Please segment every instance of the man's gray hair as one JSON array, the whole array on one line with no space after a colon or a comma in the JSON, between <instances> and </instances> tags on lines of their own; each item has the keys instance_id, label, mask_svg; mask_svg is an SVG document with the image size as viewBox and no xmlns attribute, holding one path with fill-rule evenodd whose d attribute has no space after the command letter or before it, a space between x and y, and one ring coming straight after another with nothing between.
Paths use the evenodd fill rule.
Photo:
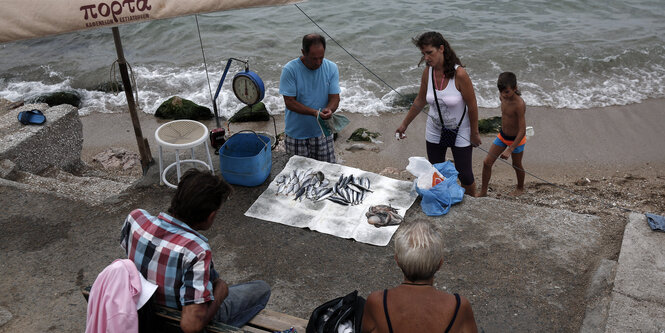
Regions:
<instances>
[{"instance_id":1,"label":"man's gray hair","mask_svg":"<svg viewBox=\"0 0 665 333\"><path fill-rule=\"evenodd\" d=\"M400 226L394 237L395 252L399 266L407 279L411 281L417 281L426 280L432 278L438 269L443 256L443 235L441 231L430 222L420 220Z\"/></svg>"}]
</instances>

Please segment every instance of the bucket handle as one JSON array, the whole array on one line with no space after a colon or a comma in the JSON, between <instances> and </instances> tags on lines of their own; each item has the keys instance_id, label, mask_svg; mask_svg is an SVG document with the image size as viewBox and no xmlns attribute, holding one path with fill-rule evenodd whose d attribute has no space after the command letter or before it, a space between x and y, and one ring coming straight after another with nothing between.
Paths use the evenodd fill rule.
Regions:
<instances>
[{"instance_id":1,"label":"bucket handle","mask_svg":"<svg viewBox=\"0 0 665 333\"><path fill-rule=\"evenodd\" d=\"M238 132L233 134L227 141L231 139L231 138L237 134L244 132L250 132L256 135L259 140L264 144L264 148L268 146L268 143L267 143L262 139L260 135L258 135L255 131L246 129L245 130L241 130Z\"/></svg>"},{"instance_id":2,"label":"bucket handle","mask_svg":"<svg viewBox=\"0 0 665 333\"><path fill-rule=\"evenodd\" d=\"M273 119L273 124L275 132L275 141L273 145L272 147L271 145L271 150L274 150L277 146L279 142L279 139L277 134L276 123L275 117L272 115L269 116ZM230 126L231 122L227 122L227 133L231 133ZM248 131L258 135L257 133L252 130L242 130L232 135L245 131ZM259 135L259 139L263 142L263 140L262 140ZM266 144L265 141L264 144Z\"/></svg>"}]
</instances>

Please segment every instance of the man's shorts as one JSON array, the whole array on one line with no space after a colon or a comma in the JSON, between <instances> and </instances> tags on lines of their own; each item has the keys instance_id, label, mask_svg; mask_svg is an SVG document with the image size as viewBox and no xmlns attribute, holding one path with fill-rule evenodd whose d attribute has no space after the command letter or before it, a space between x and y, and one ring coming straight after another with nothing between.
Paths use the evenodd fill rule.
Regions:
<instances>
[{"instance_id":1,"label":"man's shorts","mask_svg":"<svg viewBox=\"0 0 665 333\"><path fill-rule=\"evenodd\" d=\"M332 163L336 163L336 160L334 152L334 146L333 135L325 136L324 135L317 137L305 139L299 139L291 138L287 134L285 140L286 152L289 154L303 156L315 159L320 161L324 161Z\"/></svg>"},{"instance_id":2,"label":"man's shorts","mask_svg":"<svg viewBox=\"0 0 665 333\"><path fill-rule=\"evenodd\" d=\"M493 144L503 148L505 148L512 145L514 141L515 137L504 136L502 132L500 132L495 139L493 143ZM524 136L518 147L514 149L512 153L516 154L524 151L526 142L526 136ZM511 139L513 140L508 140Z\"/></svg>"}]
</instances>

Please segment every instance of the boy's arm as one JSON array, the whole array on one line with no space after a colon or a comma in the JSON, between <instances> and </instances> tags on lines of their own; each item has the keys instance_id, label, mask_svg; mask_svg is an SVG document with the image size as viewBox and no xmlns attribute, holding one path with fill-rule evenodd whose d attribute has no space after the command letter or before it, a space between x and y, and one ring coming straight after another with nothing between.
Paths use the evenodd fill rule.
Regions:
<instances>
[{"instance_id":1,"label":"boy's arm","mask_svg":"<svg viewBox=\"0 0 665 333\"><path fill-rule=\"evenodd\" d=\"M526 128L525 113L526 107L524 101L521 99L516 108L515 112L518 125L518 132L512 145L507 148L502 154L501 158L507 159L512 152L519 146L524 137L526 132Z\"/></svg>"}]
</instances>

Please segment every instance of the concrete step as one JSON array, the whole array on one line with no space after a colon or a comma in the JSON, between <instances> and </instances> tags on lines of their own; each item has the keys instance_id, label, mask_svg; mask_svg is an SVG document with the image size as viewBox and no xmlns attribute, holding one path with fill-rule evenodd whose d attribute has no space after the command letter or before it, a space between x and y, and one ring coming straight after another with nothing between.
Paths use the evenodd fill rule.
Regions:
<instances>
[{"instance_id":1,"label":"concrete step","mask_svg":"<svg viewBox=\"0 0 665 333\"><path fill-rule=\"evenodd\" d=\"M111 179L99 177L103 175L87 175L79 176L57 169L53 168L39 175L23 171L13 171L11 179L0 179L0 185L13 187L33 192L52 193L61 197L82 201L90 205L100 205L110 198L115 197L130 187L136 179L129 177L121 177L117 176Z\"/></svg>"}]
</instances>

